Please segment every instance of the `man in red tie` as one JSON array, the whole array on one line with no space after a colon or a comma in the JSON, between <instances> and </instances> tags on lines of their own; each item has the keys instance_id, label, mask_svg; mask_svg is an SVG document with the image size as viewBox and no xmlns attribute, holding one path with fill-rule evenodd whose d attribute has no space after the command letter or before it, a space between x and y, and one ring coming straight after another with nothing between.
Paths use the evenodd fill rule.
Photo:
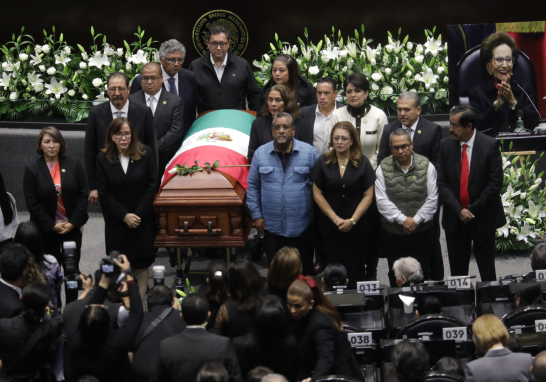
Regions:
<instances>
[{"instance_id":1,"label":"man in red tie","mask_svg":"<svg viewBox=\"0 0 546 382\"><path fill-rule=\"evenodd\" d=\"M503 182L502 162L498 141L475 130L477 119L476 111L469 105L457 105L450 112L450 137L444 138L441 143L437 167L439 192L444 204L442 224L445 231L450 267L452 276L468 275L472 241L474 245L474 253L482 281L495 281L496 277L494 257L495 249L495 231L506 223L500 195Z\"/></svg>"}]
</instances>

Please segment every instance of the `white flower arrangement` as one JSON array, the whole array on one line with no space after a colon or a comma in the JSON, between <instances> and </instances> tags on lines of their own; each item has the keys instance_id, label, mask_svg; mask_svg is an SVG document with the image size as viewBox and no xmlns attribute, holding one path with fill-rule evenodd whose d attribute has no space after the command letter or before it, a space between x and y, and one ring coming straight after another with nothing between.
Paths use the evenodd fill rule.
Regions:
<instances>
[{"instance_id":1,"label":"white flower arrangement","mask_svg":"<svg viewBox=\"0 0 546 382\"><path fill-rule=\"evenodd\" d=\"M410 89L420 94L422 105L426 106L428 113L447 112L449 103L448 84L447 50L442 43L441 35L435 37L435 28L431 31L425 30L426 43L422 44L408 41L410 36L400 39L401 30L398 30L398 38L394 38L388 31L388 44L383 47L379 44L372 47L372 39L361 38L359 31L355 30L354 37L342 38L341 32L332 27L332 35L326 36L316 44L308 40L308 33L306 27L304 31L306 43L298 37L299 49L294 49L293 44L281 41L275 33L275 44L270 44L271 50L263 55L260 61L256 60L252 63L260 70L253 73L261 88L271 79L271 64L279 54L289 54L297 60L301 76L305 76L314 85L322 76L330 76L337 80L339 87L350 73L357 72L366 75L370 81L371 90L369 98L370 103L382 109L389 115L396 115L397 94ZM347 103L346 97L342 95L339 102ZM363 36L365 29L363 25L360 30Z\"/></svg>"},{"instance_id":2,"label":"white flower arrangement","mask_svg":"<svg viewBox=\"0 0 546 382\"><path fill-rule=\"evenodd\" d=\"M504 176L503 187L501 191L501 198L507 221L505 225L496 231L496 244L497 250L502 252L528 249L534 245L534 240L541 237L546 231L546 190L540 188L544 171L536 176L535 170L538 159L531 164L529 155L523 165L518 166L519 156L511 157L502 153L502 164ZM513 147L510 143L510 152Z\"/></svg>"}]
</instances>

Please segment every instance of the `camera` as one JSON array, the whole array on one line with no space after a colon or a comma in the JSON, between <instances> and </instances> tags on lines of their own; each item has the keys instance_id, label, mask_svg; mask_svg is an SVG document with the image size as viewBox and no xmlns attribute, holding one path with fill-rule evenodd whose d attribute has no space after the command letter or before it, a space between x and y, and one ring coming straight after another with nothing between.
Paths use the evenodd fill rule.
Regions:
<instances>
[{"instance_id":1,"label":"camera","mask_svg":"<svg viewBox=\"0 0 546 382\"><path fill-rule=\"evenodd\" d=\"M83 290L80 274L77 266L76 255L76 244L73 240L68 242L63 242L63 255L65 276L66 288L69 290Z\"/></svg>"},{"instance_id":2,"label":"camera","mask_svg":"<svg viewBox=\"0 0 546 382\"><path fill-rule=\"evenodd\" d=\"M86 276L84 276L80 274L76 274L69 276L65 277L66 287L67 289L72 290L83 290L82 278L86 279ZM87 276L92 280L92 276L91 275Z\"/></svg>"},{"instance_id":3,"label":"camera","mask_svg":"<svg viewBox=\"0 0 546 382\"><path fill-rule=\"evenodd\" d=\"M100 264L102 273L107 275L111 275L115 273L119 273L120 269L118 265L114 263L113 259L114 260L116 260L121 263L124 263L123 258L119 257L120 253L117 251L111 251L106 258L102 259Z\"/></svg>"},{"instance_id":4,"label":"camera","mask_svg":"<svg viewBox=\"0 0 546 382\"><path fill-rule=\"evenodd\" d=\"M165 266L154 266L153 269L153 274L154 286L157 285L164 285L165 273Z\"/></svg>"}]
</instances>

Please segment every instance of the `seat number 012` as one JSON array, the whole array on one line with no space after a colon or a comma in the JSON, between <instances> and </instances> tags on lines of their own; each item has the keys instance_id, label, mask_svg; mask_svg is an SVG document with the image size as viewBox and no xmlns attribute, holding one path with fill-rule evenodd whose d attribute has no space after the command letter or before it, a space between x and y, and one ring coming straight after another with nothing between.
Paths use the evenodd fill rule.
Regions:
<instances>
[{"instance_id":1,"label":"seat number 012","mask_svg":"<svg viewBox=\"0 0 546 382\"><path fill-rule=\"evenodd\" d=\"M371 346L372 344L372 334L369 332L364 332L362 333L349 333L348 336L349 341L352 347Z\"/></svg>"},{"instance_id":2,"label":"seat number 012","mask_svg":"<svg viewBox=\"0 0 546 382\"><path fill-rule=\"evenodd\" d=\"M453 327L449 328L443 328L443 339L446 340L455 340L456 342L465 341L467 340L467 328L465 327Z\"/></svg>"}]
</instances>

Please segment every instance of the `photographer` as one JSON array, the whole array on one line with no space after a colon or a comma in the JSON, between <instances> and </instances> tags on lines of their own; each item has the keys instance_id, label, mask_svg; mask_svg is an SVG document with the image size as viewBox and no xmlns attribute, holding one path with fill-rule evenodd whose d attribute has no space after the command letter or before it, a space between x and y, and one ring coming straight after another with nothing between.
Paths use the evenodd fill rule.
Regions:
<instances>
[{"instance_id":1,"label":"photographer","mask_svg":"<svg viewBox=\"0 0 546 382\"><path fill-rule=\"evenodd\" d=\"M163 285L156 285L149 292L147 296L148 311L144 312L144 317L135 341L133 350L132 375L134 382L143 381L148 381L156 378L160 344L162 340L182 332L187 327L180 315L178 300L173 295L171 290Z\"/></svg>"},{"instance_id":2,"label":"photographer","mask_svg":"<svg viewBox=\"0 0 546 382\"><path fill-rule=\"evenodd\" d=\"M75 379L85 375L91 375L103 382L131 381L128 355L142 321L143 317L143 308L137 284L131 270L129 261L125 255L120 255L117 259L105 259L101 262L103 273L99 285L90 296L88 303L79 319L78 332L68 340L68 349L71 368L71 378ZM108 310L103 304L111 282L115 274L114 270L104 266L107 260L116 266L121 271L121 275L117 277L116 281L126 275L131 309L128 317L119 329L110 330L110 318Z\"/></svg>"}]
</instances>

